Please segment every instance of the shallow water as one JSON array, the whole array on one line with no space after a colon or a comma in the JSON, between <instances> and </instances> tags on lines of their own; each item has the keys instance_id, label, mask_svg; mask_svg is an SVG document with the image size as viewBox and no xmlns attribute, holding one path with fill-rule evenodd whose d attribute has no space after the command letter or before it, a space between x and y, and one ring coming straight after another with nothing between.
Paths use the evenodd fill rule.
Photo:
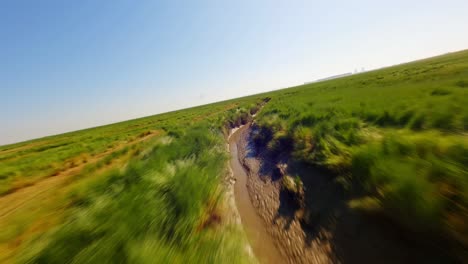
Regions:
<instances>
[{"instance_id":1,"label":"shallow water","mask_svg":"<svg viewBox=\"0 0 468 264\"><path fill-rule=\"evenodd\" d=\"M255 256L259 261L261 263L285 263L282 258L276 247L273 239L266 229L264 221L261 218L257 213L251 201L247 187L247 175L245 170L239 160L237 143L239 140L240 135L244 130L249 129L249 125L245 125L235 131L229 138L229 146L231 157L230 163L233 174L236 181L234 188L236 206L239 212L244 229L246 233Z\"/></svg>"}]
</instances>

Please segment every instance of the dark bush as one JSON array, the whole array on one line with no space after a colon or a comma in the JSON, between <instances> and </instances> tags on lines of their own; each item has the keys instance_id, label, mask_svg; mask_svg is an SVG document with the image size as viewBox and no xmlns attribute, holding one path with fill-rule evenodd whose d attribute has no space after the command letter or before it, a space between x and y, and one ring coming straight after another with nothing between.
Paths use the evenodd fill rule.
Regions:
<instances>
[{"instance_id":1,"label":"dark bush","mask_svg":"<svg viewBox=\"0 0 468 264\"><path fill-rule=\"evenodd\" d=\"M464 80L459 80L461 81L457 81L455 85L461 88L465 88L468 87L468 81Z\"/></svg>"},{"instance_id":2,"label":"dark bush","mask_svg":"<svg viewBox=\"0 0 468 264\"><path fill-rule=\"evenodd\" d=\"M441 88L438 88L434 89L431 93L431 95L436 96L442 96L447 95L451 93L449 90Z\"/></svg>"},{"instance_id":3,"label":"dark bush","mask_svg":"<svg viewBox=\"0 0 468 264\"><path fill-rule=\"evenodd\" d=\"M410 124L410 128L414 130L420 130L424 128L426 120L425 116L421 114L419 114L411 119Z\"/></svg>"},{"instance_id":4,"label":"dark bush","mask_svg":"<svg viewBox=\"0 0 468 264\"><path fill-rule=\"evenodd\" d=\"M408 111L404 111L402 115L398 118L398 123L400 126L404 126L408 124L411 119L412 119L414 115L414 111L412 110L406 110Z\"/></svg>"}]
</instances>

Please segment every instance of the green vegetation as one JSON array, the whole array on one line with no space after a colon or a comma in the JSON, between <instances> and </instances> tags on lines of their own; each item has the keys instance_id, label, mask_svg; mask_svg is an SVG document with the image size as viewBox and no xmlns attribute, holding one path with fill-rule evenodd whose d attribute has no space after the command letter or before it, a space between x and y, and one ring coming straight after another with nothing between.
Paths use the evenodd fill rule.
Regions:
<instances>
[{"instance_id":1,"label":"green vegetation","mask_svg":"<svg viewBox=\"0 0 468 264\"><path fill-rule=\"evenodd\" d=\"M349 203L352 208L377 212L418 233L436 238L442 237L468 247L468 106L468 50L438 57L351 76L218 103L0 147L0 248L0 262L62 263L67 262L171 263L194 262L211 263L226 262L230 263L250 261L243 244L245 239L237 226L230 222L223 196L222 180L227 171L227 156L225 138L230 128L252 121L252 116L262 109L254 119L259 132L254 137L254 143L267 149L271 157L287 157L289 163L304 163L329 170L349 192L360 198ZM283 177L284 189L296 193L308 192L299 179L307 176L299 174L299 178Z\"/></svg>"},{"instance_id":2,"label":"green vegetation","mask_svg":"<svg viewBox=\"0 0 468 264\"><path fill-rule=\"evenodd\" d=\"M468 91L465 85L468 81L468 50L451 54L339 79L316 83L270 93L271 101L258 116L257 121L260 131L254 138L256 144L267 148L271 156L288 154L292 160L306 163L325 168L341 177L344 185L352 192L367 196L363 201L373 200L373 205L378 204L382 213L414 231L447 238L468 246L468 137Z\"/></svg>"},{"instance_id":3,"label":"green vegetation","mask_svg":"<svg viewBox=\"0 0 468 264\"><path fill-rule=\"evenodd\" d=\"M256 97L249 97L238 103L229 101L120 123L21 143L0 148L0 158L4 161L0 167L2 174L0 185L4 190L0 202L4 210L0 212L0 224L7 228L0 233L0 262L62 263L66 260L77 262L106 262L145 263L157 261L163 263L168 261L183 262L191 261L212 263L216 262L241 263L250 259L244 248L243 234L230 217L223 199L222 179L227 173L227 156L223 133L227 133L225 124L240 124L251 120L250 108L264 102ZM54 164L47 173L43 171L43 165ZM41 162L30 164L26 161L38 158ZM7 205L13 198L15 204L10 210ZM29 184L18 185L27 180Z\"/></svg>"},{"instance_id":4,"label":"green vegetation","mask_svg":"<svg viewBox=\"0 0 468 264\"><path fill-rule=\"evenodd\" d=\"M73 202L76 206L62 226L44 236L40 236L31 245L26 247L29 254L23 255L24 260L36 263L60 263L66 260L78 263L88 262L109 263L148 263L157 260L162 263L169 262L192 262L215 263L243 261L235 256L242 251L237 244L233 244L231 238L220 233L217 218L218 205L221 198L219 175L223 175L226 158L226 154L222 146L223 137L217 132L207 132L206 126L201 125L189 129L169 144L155 146L135 161L130 163L124 171L113 171L102 181L94 184L83 192L73 195Z\"/></svg>"},{"instance_id":5,"label":"green vegetation","mask_svg":"<svg viewBox=\"0 0 468 264\"><path fill-rule=\"evenodd\" d=\"M294 205L298 208L303 208L305 203L304 191L303 184L301 180L298 176L295 178L290 177L292 176L287 175L283 175L281 179L281 187L283 191L285 191L294 203Z\"/></svg>"}]
</instances>

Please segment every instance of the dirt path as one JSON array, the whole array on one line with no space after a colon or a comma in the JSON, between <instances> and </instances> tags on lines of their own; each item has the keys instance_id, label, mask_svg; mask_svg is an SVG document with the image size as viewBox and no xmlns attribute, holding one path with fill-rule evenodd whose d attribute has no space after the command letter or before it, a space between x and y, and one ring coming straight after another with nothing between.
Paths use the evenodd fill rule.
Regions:
<instances>
[{"instance_id":1,"label":"dirt path","mask_svg":"<svg viewBox=\"0 0 468 264\"><path fill-rule=\"evenodd\" d=\"M250 125L246 125L235 131L229 138L229 147L231 155L230 165L235 179L234 191L236 206L241 218L241 221L248 238L254 254L260 263L267 263L271 264L280 263L284 263L284 259L278 250L271 236L267 231L265 224L261 218L257 213L251 201L247 188L247 175L239 160L238 147L239 135L244 131L248 129Z\"/></svg>"},{"instance_id":2,"label":"dirt path","mask_svg":"<svg viewBox=\"0 0 468 264\"><path fill-rule=\"evenodd\" d=\"M87 165L96 163L113 152L121 150L125 147L133 145L146 140L159 134L159 132L153 132L153 133L125 144L120 145L114 149L108 150L93 157L85 164L81 164L63 171L54 176L49 177L39 180L33 184L16 190L6 195L0 197L0 220L13 212L13 211L20 210L31 200L41 200L45 194L53 190L66 183L67 178L78 173Z\"/></svg>"},{"instance_id":3,"label":"dirt path","mask_svg":"<svg viewBox=\"0 0 468 264\"><path fill-rule=\"evenodd\" d=\"M15 191L0 197L0 262L11 262L7 259L12 257L12 253L32 233L39 233L43 232L54 225L59 218L64 206L61 202L68 187L72 184L88 179L88 176L95 177L101 172L113 167L120 162L120 159L126 159L126 156L118 157L110 163L105 165L101 168L90 175L77 179L73 178L80 173L87 164L96 164L111 153L147 140L155 136L160 135L160 131L155 131L150 134L105 151L89 159L86 164L80 164L72 168L68 168L54 176L41 179L31 185L16 189Z\"/></svg>"},{"instance_id":4,"label":"dirt path","mask_svg":"<svg viewBox=\"0 0 468 264\"><path fill-rule=\"evenodd\" d=\"M303 177L304 185L306 189L306 202L313 215L313 225L304 225L301 219L299 210L295 209L290 200L281 190L280 182L273 174L274 165L255 152L250 144L250 126L245 126L232 137L230 143L232 147L236 147L237 151L231 149L232 158L241 162L241 166L247 171L246 182L239 182L241 187L247 185L248 196L244 189L236 192L236 201L243 199L249 202L238 202L242 218L242 209L253 205L255 215L261 217L264 227L269 236L278 249L280 254L272 259L284 257L280 263L450 263L446 257L438 249L417 243L409 238L404 231L381 219L362 215L349 208L348 203L350 199L340 185L335 182L331 176L310 167L295 172ZM277 250L262 240L261 254L276 254ZM251 223L243 222L247 229ZM268 247L272 248L269 253L265 253ZM236 162L231 159L231 164Z\"/></svg>"}]
</instances>

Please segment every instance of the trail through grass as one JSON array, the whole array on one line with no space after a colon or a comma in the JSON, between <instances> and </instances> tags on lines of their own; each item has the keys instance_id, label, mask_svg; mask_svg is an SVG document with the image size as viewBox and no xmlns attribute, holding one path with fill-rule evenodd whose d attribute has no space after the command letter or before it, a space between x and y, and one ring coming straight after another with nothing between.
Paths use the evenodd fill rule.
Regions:
<instances>
[{"instance_id":1,"label":"trail through grass","mask_svg":"<svg viewBox=\"0 0 468 264\"><path fill-rule=\"evenodd\" d=\"M446 241L463 249L468 248L468 133L468 50L356 75L168 113L0 147L0 204L17 193L63 176L71 176L57 185L33 189L25 203L12 214L0 215L0 262L62 263L66 262L83 263L160 263L173 262L230 263L252 261L246 252L242 232L224 217L222 180L227 171L227 158L225 137L231 128L252 120L252 115L265 105L254 121L260 132L254 138L255 144L265 147L271 157L287 157L289 163L302 163L322 168L332 172L334 179L356 198L349 206L357 210L377 212L424 238ZM307 175L292 175L298 182Z\"/></svg>"}]
</instances>

